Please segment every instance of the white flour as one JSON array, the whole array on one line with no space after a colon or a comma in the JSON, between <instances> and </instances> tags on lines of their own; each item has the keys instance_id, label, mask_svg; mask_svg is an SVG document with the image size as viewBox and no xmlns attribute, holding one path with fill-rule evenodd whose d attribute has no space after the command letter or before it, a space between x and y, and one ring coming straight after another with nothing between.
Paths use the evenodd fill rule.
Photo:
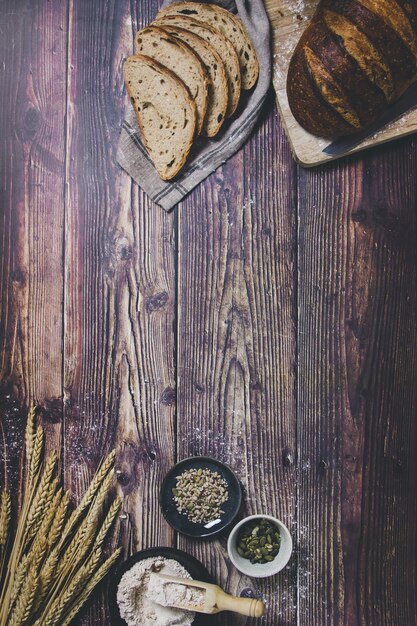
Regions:
<instances>
[{"instance_id":1,"label":"white flour","mask_svg":"<svg viewBox=\"0 0 417 626\"><path fill-rule=\"evenodd\" d=\"M155 558L148 558L140 561L124 574L119 584L117 594L117 600L121 616L129 626L191 626L195 616L195 612L161 606L150 597L149 584L151 574L158 572L182 578L192 579L190 575L184 567L180 565L177 561L160 557Z\"/></svg>"},{"instance_id":2,"label":"white flour","mask_svg":"<svg viewBox=\"0 0 417 626\"><path fill-rule=\"evenodd\" d=\"M176 605L185 606L191 606L193 609L203 604L205 597L205 591L196 587L189 586L185 584L165 581L156 573L150 575L150 580L148 588L148 594L150 599L163 606L172 606Z\"/></svg>"}]
</instances>

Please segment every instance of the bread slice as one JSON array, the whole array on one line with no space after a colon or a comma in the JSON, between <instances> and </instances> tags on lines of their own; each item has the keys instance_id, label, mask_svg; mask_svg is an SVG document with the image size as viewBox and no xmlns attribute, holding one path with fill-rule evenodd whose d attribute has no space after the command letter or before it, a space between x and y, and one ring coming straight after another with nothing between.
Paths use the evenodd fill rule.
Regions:
<instances>
[{"instance_id":1,"label":"bread slice","mask_svg":"<svg viewBox=\"0 0 417 626\"><path fill-rule=\"evenodd\" d=\"M134 107L146 149L160 177L164 180L170 180L180 171L184 164L190 151L195 133L197 116L195 103L191 98L187 89L180 79L172 72L153 59L142 55L137 55L128 58L124 64L124 78L129 96Z\"/></svg>"},{"instance_id":2,"label":"bread slice","mask_svg":"<svg viewBox=\"0 0 417 626\"><path fill-rule=\"evenodd\" d=\"M245 90L251 89L257 81L259 70L259 66L256 52L244 25L239 18L230 12L217 5L194 2L176 2L169 5L158 14L159 16L176 15L188 15L195 19L208 24L219 30L232 44L238 54L241 72L242 88Z\"/></svg>"},{"instance_id":3,"label":"bread slice","mask_svg":"<svg viewBox=\"0 0 417 626\"><path fill-rule=\"evenodd\" d=\"M158 14L154 23L158 24L163 27L168 26L177 26L191 32L196 34L214 47L221 57L224 63L226 72L228 89L228 104L226 112L226 117L230 117L236 109L240 98L241 90L241 80L239 60L234 48L230 42L216 29L185 15L164 15Z\"/></svg>"},{"instance_id":4,"label":"bread slice","mask_svg":"<svg viewBox=\"0 0 417 626\"><path fill-rule=\"evenodd\" d=\"M215 136L219 131L225 119L228 102L228 93L226 73L222 59L213 47L213 46L197 35L181 28L174 26L164 26L162 29L170 35L183 41L191 47L203 62L210 80L208 106L204 125L203 129L209 138Z\"/></svg>"},{"instance_id":5,"label":"bread slice","mask_svg":"<svg viewBox=\"0 0 417 626\"><path fill-rule=\"evenodd\" d=\"M146 55L160 63L176 74L184 83L196 105L197 113L197 133L200 134L204 125L208 102L208 90L209 82L206 71L202 62L192 49L186 44L178 39L170 36L163 30L155 26L150 26L139 31L136 36L136 50L138 54Z\"/></svg>"}]
</instances>

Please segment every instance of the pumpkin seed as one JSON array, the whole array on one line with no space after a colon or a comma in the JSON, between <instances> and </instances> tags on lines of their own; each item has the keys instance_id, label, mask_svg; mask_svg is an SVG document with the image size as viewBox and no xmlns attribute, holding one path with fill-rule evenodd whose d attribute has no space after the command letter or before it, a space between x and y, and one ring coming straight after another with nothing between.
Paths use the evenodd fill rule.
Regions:
<instances>
[{"instance_id":1,"label":"pumpkin seed","mask_svg":"<svg viewBox=\"0 0 417 626\"><path fill-rule=\"evenodd\" d=\"M260 564L273 561L279 551L281 540L280 533L272 523L265 519L261 519L254 522L249 522L241 528L236 543L238 552L243 558L247 558L252 563Z\"/></svg>"}]
</instances>

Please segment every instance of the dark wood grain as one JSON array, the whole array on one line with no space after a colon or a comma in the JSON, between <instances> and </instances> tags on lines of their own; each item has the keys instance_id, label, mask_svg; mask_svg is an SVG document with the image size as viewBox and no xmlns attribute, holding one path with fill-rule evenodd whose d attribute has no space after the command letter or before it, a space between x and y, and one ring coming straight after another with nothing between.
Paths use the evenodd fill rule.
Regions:
<instances>
[{"instance_id":1,"label":"dark wood grain","mask_svg":"<svg viewBox=\"0 0 417 626\"><path fill-rule=\"evenodd\" d=\"M0 10L0 157L1 254L0 275L1 294L0 313L0 374L1 378L0 423L3 445L1 451L13 490L18 486L18 468L13 461L21 452L21 438L26 407L33 402L43 407L47 426L49 447L60 447L60 421L62 413L63 206L65 163L65 137L62 130L66 106L66 24L67 12L66 3L45 3L2 2Z\"/></svg>"},{"instance_id":2,"label":"dark wood grain","mask_svg":"<svg viewBox=\"0 0 417 626\"><path fill-rule=\"evenodd\" d=\"M267 114L250 143L178 208L179 257L178 278L178 449L180 457L205 454L219 458L233 467L245 487L245 509L247 513L264 512L278 516L294 531L296 524L296 491L294 462L296 453L295 380L295 222L294 166L289 159L288 146L279 127L270 100ZM199 556L230 592L238 594L249 591L265 598L269 607L264 624L296 623L296 560L273 582L260 584L239 575L229 562L224 541L198 544L181 539L180 545ZM234 615L219 616L218 624L248 624L257 621ZM281 593L275 594L277 583Z\"/></svg>"},{"instance_id":3,"label":"dark wood grain","mask_svg":"<svg viewBox=\"0 0 417 626\"><path fill-rule=\"evenodd\" d=\"M300 598L299 615L301 624L311 624L311 614L321 624L415 624L416 474L415 454L416 436L416 247L416 164L414 143L404 142L392 146L384 154L374 152L362 160L350 160L328 168L301 174L299 205L299 319L298 334L299 356L299 490Z\"/></svg>"},{"instance_id":4,"label":"dark wood grain","mask_svg":"<svg viewBox=\"0 0 417 626\"><path fill-rule=\"evenodd\" d=\"M102 455L116 444L118 450L117 475L124 502L120 533L127 554L140 548L171 542L171 532L162 519L158 503L158 488L163 475L173 463L174 437L175 386L173 360L173 320L175 301L172 236L174 215L169 215L151 204L115 163L115 154L125 102L122 74L122 61L132 51L136 17L130 15L130 2L120 0L116 2L78 2L71 5L69 40L69 73L68 178L65 314L65 457L67 482L75 493L82 494ZM97 601L85 618L85 623L107 623L104 597Z\"/></svg>"},{"instance_id":5,"label":"dark wood grain","mask_svg":"<svg viewBox=\"0 0 417 626\"><path fill-rule=\"evenodd\" d=\"M416 141L411 139L310 172L296 168L271 99L251 141L169 215L151 202L116 164L115 154L125 103L121 69L123 60L133 49L134 32L155 17L158 1L96 0L58 2L6 0L0 4L0 380L1 487L7 483L18 497L21 472L21 441L27 407L34 401L41 407L50 447L61 447L63 477L75 500L79 499L103 454L117 446L117 489L125 499L116 534L126 553L155 545L176 545L198 556L226 588L239 594L255 593L269 602L264 625L412 626L416 624L417 410ZM288 568L276 578L259 582L239 576L228 561L224 539L203 543L176 537L161 516L157 496L162 477L175 460L193 454L209 454L229 463L243 480L246 512L269 511L284 520L292 530L296 550ZM109 624L105 593L101 592L74 623ZM242 617L219 615L218 626L256 624Z\"/></svg>"}]
</instances>

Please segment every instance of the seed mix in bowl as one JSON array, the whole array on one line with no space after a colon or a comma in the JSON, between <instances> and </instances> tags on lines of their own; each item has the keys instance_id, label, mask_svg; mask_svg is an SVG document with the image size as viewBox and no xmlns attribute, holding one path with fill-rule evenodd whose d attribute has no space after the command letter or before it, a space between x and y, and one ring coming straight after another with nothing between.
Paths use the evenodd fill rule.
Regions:
<instances>
[{"instance_id":1,"label":"seed mix in bowl","mask_svg":"<svg viewBox=\"0 0 417 626\"><path fill-rule=\"evenodd\" d=\"M224 503L228 500L228 486L226 481L219 473L206 468L192 468L185 471L176 477L176 487L172 489L173 498L179 513L186 515L189 520L194 523L208 524L220 518L224 512L221 508Z\"/></svg>"},{"instance_id":2,"label":"seed mix in bowl","mask_svg":"<svg viewBox=\"0 0 417 626\"><path fill-rule=\"evenodd\" d=\"M237 552L241 557L249 560L253 564L264 564L273 561L279 552L281 544L281 537L278 528L267 519L257 519L249 522L240 529L237 539Z\"/></svg>"}]
</instances>

